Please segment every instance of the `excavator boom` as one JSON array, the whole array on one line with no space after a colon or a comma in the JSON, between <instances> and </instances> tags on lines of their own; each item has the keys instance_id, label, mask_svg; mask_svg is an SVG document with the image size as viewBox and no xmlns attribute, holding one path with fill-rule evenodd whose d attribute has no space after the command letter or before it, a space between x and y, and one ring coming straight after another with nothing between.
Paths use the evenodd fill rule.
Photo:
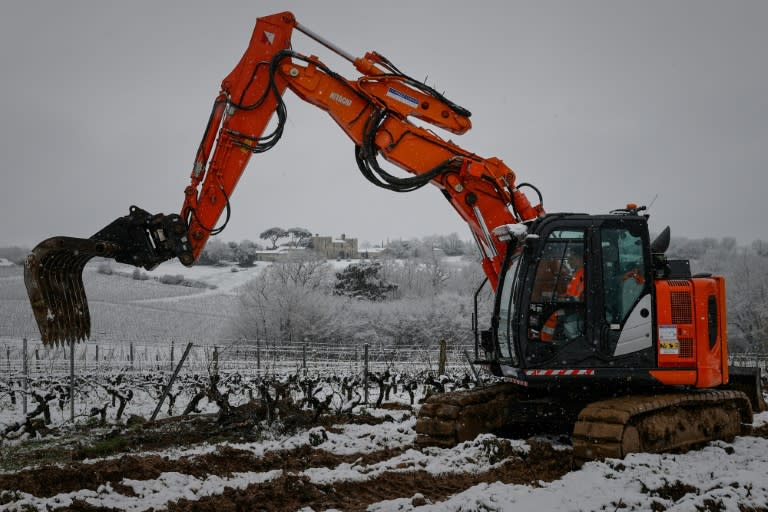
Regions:
<instances>
[{"instance_id":1,"label":"excavator boom","mask_svg":"<svg viewBox=\"0 0 768 512\"><path fill-rule=\"evenodd\" d=\"M86 240L64 236L47 239L34 249L26 261L25 282L44 344L75 341L90 337L90 319L82 276L85 264L95 256L150 269L175 256L186 266L194 264L211 236L222 232L230 217L230 199L253 154L270 150L281 138L288 114L283 96L287 88L301 99L325 111L355 144L355 160L363 176L376 185L397 192L411 191L430 183L438 187L470 228L483 252L483 268L494 288L499 281L507 245L505 227L543 215L542 204L533 206L515 184L515 173L497 158L483 158L438 136L433 130L414 124L413 119L458 135L471 129L470 112L427 85L406 75L383 56L372 51L357 59L297 22L289 11L258 19L248 47L238 63L222 82L194 161L180 214L154 215L136 207ZM351 81L330 69L317 57L304 55L292 50L291 37L295 28L351 62L362 75ZM406 177L393 174L380 165L379 157L407 172ZM226 211L223 225L217 225Z\"/></svg>"}]
</instances>

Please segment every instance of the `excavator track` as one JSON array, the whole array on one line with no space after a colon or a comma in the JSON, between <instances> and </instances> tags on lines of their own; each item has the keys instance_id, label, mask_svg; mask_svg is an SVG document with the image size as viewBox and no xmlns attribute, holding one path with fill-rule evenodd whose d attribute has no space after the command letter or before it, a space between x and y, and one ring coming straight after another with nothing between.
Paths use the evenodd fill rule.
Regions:
<instances>
[{"instance_id":1,"label":"excavator track","mask_svg":"<svg viewBox=\"0 0 768 512\"><path fill-rule=\"evenodd\" d=\"M752 422L752 408L749 400L743 392L732 390L707 390L694 392L627 396L591 403L581 411L574 427L572 438L574 458L577 462L606 458L622 458L629 453L638 452L654 453L686 450L716 439L729 440L742 432L742 424Z\"/></svg>"},{"instance_id":2,"label":"excavator track","mask_svg":"<svg viewBox=\"0 0 768 512\"><path fill-rule=\"evenodd\" d=\"M577 400L553 401L547 390L536 390L509 383L500 383L494 385L431 395L420 408L415 429L417 433L416 444L420 446L434 446L449 447L474 438L479 434L492 432L517 435L536 432L541 433L560 433L569 431L584 403Z\"/></svg>"},{"instance_id":3,"label":"excavator track","mask_svg":"<svg viewBox=\"0 0 768 512\"><path fill-rule=\"evenodd\" d=\"M576 400L555 401L512 384L499 384L491 386L430 396L421 407L415 428L417 446L449 447L473 438L482 433L503 431L522 425L540 426L545 423L559 426L561 432L572 432L573 454L576 463L605 458L621 458L632 452L662 452L683 451L716 439L729 440L742 432L742 425L752 421L752 406L746 394L736 390L710 390L664 393L652 395L628 395L583 404Z\"/></svg>"},{"instance_id":4,"label":"excavator track","mask_svg":"<svg viewBox=\"0 0 768 512\"><path fill-rule=\"evenodd\" d=\"M518 386L503 383L491 386L479 387L471 389L433 395L429 397L421 407L415 427L417 433L416 444L420 446L432 446L449 447L474 438L481 433L492 432L503 428L510 420L507 413L511 404L515 403L519 390Z\"/></svg>"}]
</instances>

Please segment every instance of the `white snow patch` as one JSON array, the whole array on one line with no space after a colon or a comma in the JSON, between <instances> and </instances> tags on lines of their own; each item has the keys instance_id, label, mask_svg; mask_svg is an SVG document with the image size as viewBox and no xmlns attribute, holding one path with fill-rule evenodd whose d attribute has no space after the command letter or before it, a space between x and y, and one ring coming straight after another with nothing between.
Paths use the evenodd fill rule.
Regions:
<instances>
[{"instance_id":1,"label":"white snow patch","mask_svg":"<svg viewBox=\"0 0 768 512\"><path fill-rule=\"evenodd\" d=\"M764 507L768 500L768 481L765 477L768 466L768 440L760 438L740 437L731 444L717 441L700 450L678 455L631 454L623 460L610 459L603 462L591 462L553 482L539 482L539 486L509 485L500 483L480 484L455 495L444 502L415 507L409 498L384 501L369 506L370 512L420 511L529 510L596 511L603 510L648 511L655 501L671 512L711 509L704 504L709 500L722 505L722 510L739 510L739 506ZM667 491L670 487L683 488L688 485L693 490L674 500Z\"/></svg>"}]
</instances>

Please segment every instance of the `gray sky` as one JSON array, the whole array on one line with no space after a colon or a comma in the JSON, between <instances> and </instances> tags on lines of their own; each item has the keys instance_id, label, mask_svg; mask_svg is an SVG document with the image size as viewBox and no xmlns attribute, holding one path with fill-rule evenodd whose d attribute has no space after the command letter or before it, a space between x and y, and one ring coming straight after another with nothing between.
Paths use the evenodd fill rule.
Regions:
<instances>
[{"instance_id":1,"label":"gray sky","mask_svg":"<svg viewBox=\"0 0 768 512\"><path fill-rule=\"evenodd\" d=\"M768 207L763 197L768 189L768 29L768 2L722 1L431 1L381 3L338 1L151 2L147 1L34 1L0 2L0 167L4 184L0 188L1 243L31 246L54 234L89 237L135 204L152 212L179 212L196 150L221 81L243 54L257 17L291 9L304 24L356 56L376 49L416 79L423 79L472 112L473 130L453 141L485 157L498 156L517 172L518 180L532 182L543 191L546 211L606 212L629 202L652 204L651 228L657 231L670 223L674 235L693 237L736 237L741 244L768 237ZM269 226L302 227L324 234L346 234L369 242L455 232L470 239L469 231L433 186L402 195L374 187L358 173L351 143L325 114L288 93L288 122L283 139L273 151L254 156L233 197L233 219L221 237L226 240L254 239ZM302 53L314 53L346 77L358 76L351 66L296 32L292 47Z\"/></svg>"}]
</instances>

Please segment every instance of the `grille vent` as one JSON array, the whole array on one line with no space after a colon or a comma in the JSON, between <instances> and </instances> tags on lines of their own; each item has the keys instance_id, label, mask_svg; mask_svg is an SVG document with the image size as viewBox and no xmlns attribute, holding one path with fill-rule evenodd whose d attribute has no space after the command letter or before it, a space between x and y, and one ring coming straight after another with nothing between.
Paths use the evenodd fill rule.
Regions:
<instances>
[{"instance_id":1,"label":"grille vent","mask_svg":"<svg viewBox=\"0 0 768 512\"><path fill-rule=\"evenodd\" d=\"M672 317L671 319L673 324L692 324L692 306L690 294L686 292L674 292L670 292L672 313Z\"/></svg>"},{"instance_id":2,"label":"grille vent","mask_svg":"<svg viewBox=\"0 0 768 512\"><path fill-rule=\"evenodd\" d=\"M681 338L679 341L679 350L680 348L679 357L682 358L693 358L693 339L689 338Z\"/></svg>"}]
</instances>

